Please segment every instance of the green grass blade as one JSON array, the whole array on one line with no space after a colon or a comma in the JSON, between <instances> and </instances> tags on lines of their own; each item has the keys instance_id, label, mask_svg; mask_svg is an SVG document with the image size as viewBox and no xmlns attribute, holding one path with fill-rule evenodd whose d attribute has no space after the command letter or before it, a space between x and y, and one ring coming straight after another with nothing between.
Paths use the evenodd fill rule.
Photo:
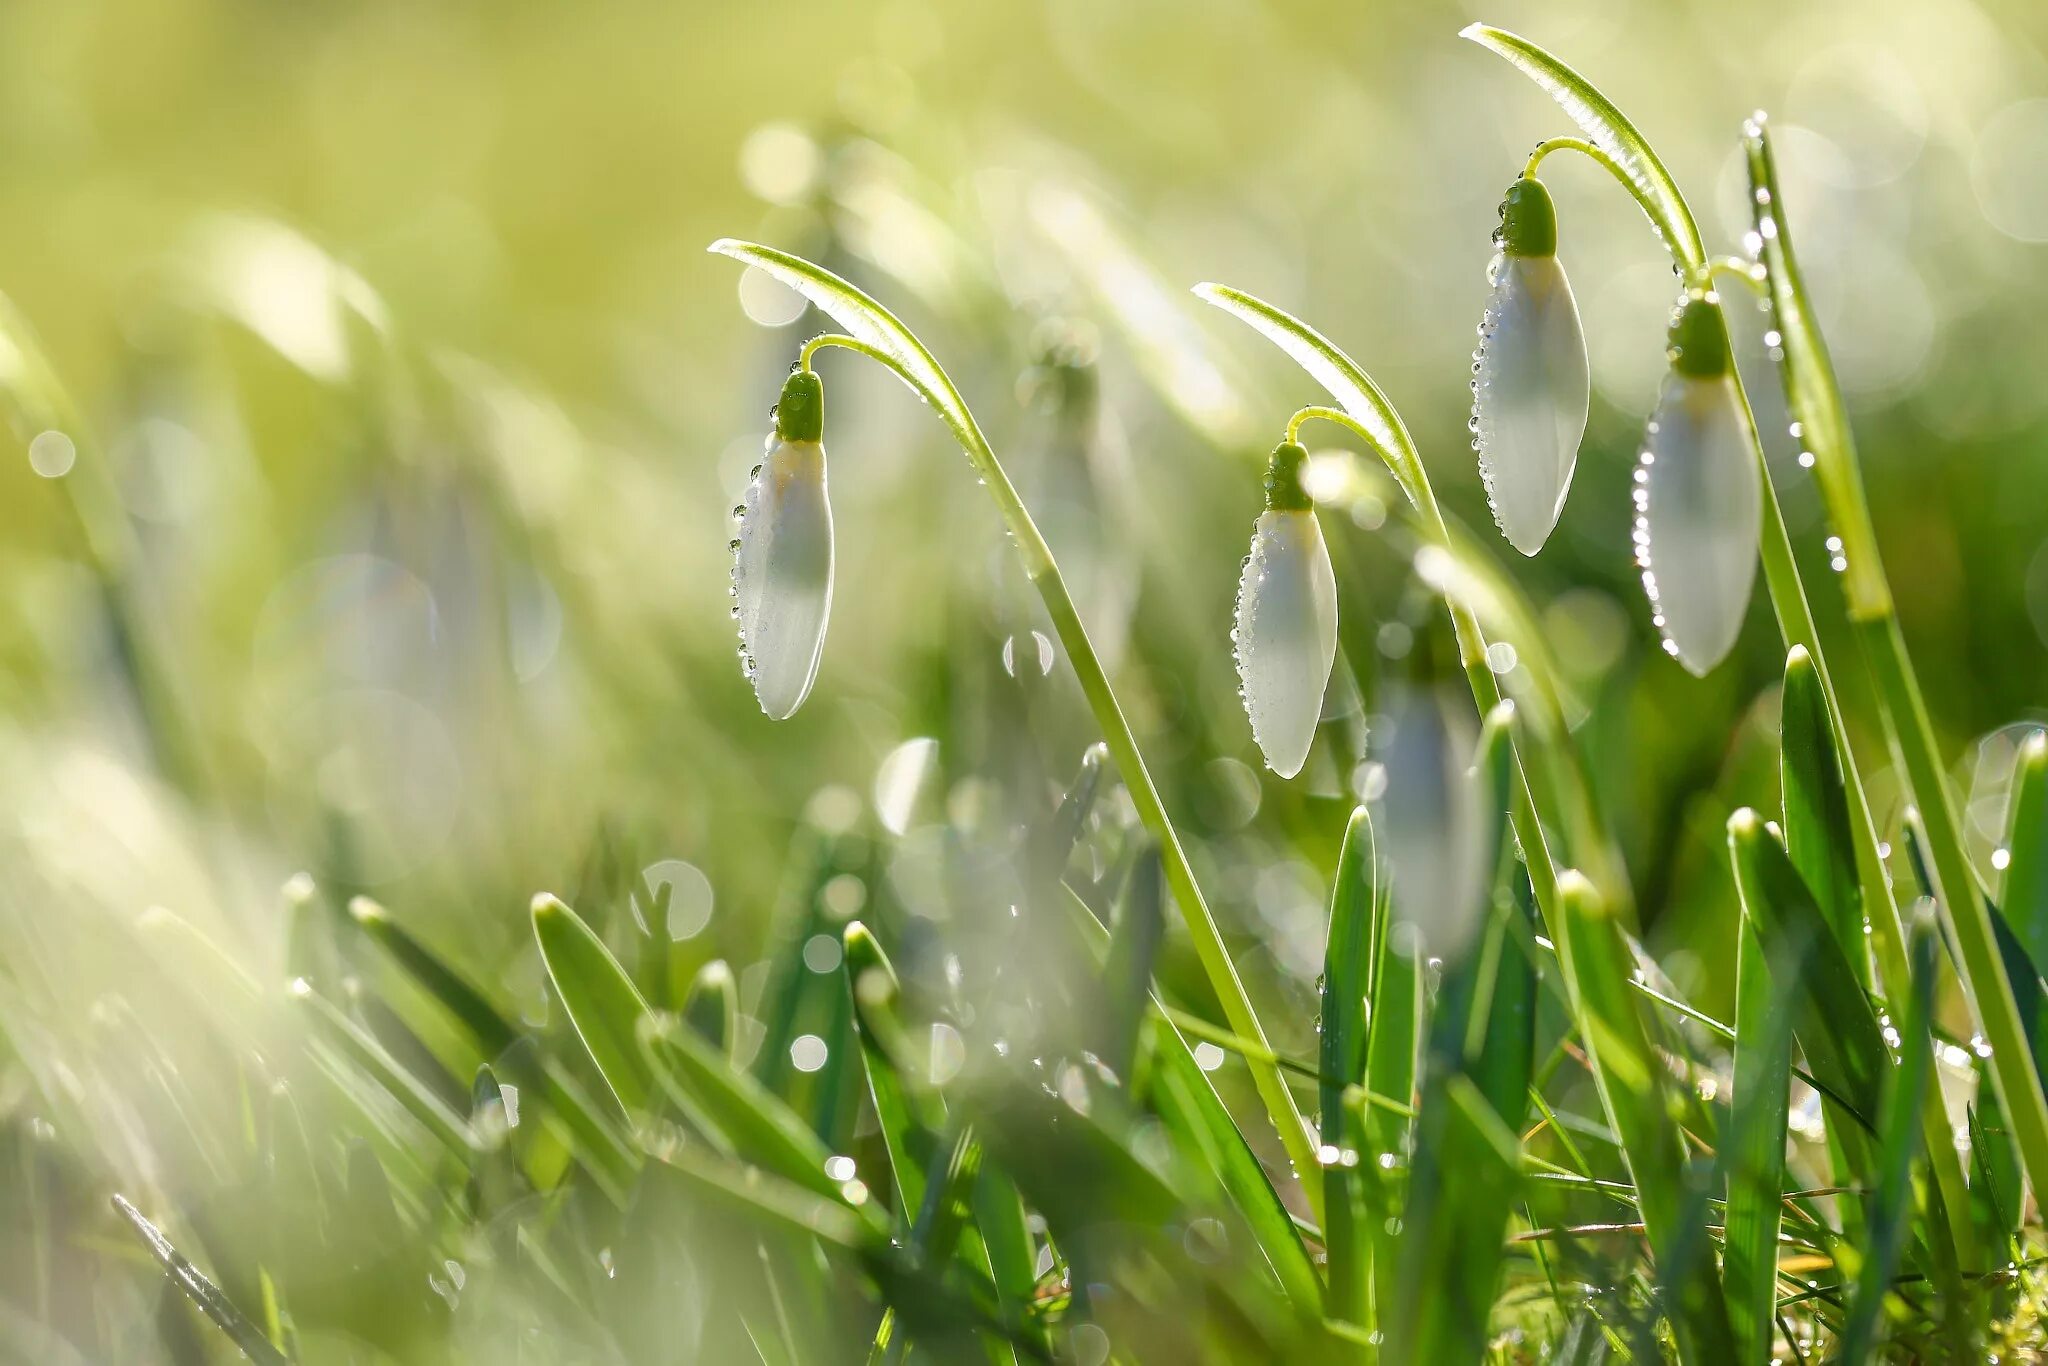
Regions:
<instances>
[{"instance_id":1,"label":"green grass blade","mask_svg":"<svg viewBox=\"0 0 2048 1366\"><path fill-rule=\"evenodd\" d=\"M1876 1015L1803 879L1757 813L1744 807L1728 823L1731 852L1744 914L1755 930L1773 979L1791 993L1795 1033L1812 1074L1827 1087L1831 1130L1839 1136L1858 1182L1874 1179L1870 1150L1884 1079L1891 1066Z\"/></svg>"},{"instance_id":2,"label":"green grass blade","mask_svg":"<svg viewBox=\"0 0 2048 1366\"><path fill-rule=\"evenodd\" d=\"M1171 1015L1155 997L1145 1036L1150 1077L1147 1098L1180 1148L1193 1155L1215 1173L1229 1199L1253 1235L1257 1251L1291 1301L1304 1313L1323 1313L1324 1293L1296 1223L1259 1159L1193 1055ZM1091 952L1105 954L1108 932L1070 887L1064 893L1072 919Z\"/></svg>"},{"instance_id":3,"label":"green grass blade","mask_svg":"<svg viewBox=\"0 0 2048 1366\"><path fill-rule=\"evenodd\" d=\"M1366 1091L1409 1107L1414 1100L1423 1006L1422 984L1423 950L1411 927L1389 923L1385 891L1381 891L1378 917L1385 930L1377 936L1379 947L1365 1043ZM1386 1320L1397 1301L1399 1238L1388 1226L1396 1219L1392 1208L1373 1208L1368 1225L1376 1319ZM1364 1123L1366 1146L1360 1156L1361 1163L1379 1163L1385 1155L1404 1162L1409 1155L1409 1118L1377 1105L1366 1112ZM1369 1183L1365 1193L1370 1200L1389 1184L1384 1177Z\"/></svg>"},{"instance_id":4,"label":"green grass blade","mask_svg":"<svg viewBox=\"0 0 2048 1366\"><path fill-rule=\"evenodd\" d=\"M1920 1149L1919 1115L1931 1068L1930 1031L1936 975L1936 939L1932 924L1922 921L1912 932L1909 949L1914 967L1914 985L1900 1028L1903 1043L1901 1062L1888 1079L1881 1125L1882 1162L1864 1254L1841 1339L1840 1360L1854 1364L1869 1360L1878 1343L1884 1302L1903 1257L1916 1202L1913 1175Z\"/></svg>"},{"instance_id":5,"label":"green grass blade","mask_svg":"<svg viewBox=\"0 0 2048 1366\"><path fill-rule=\"evenodd\" d=\"M546 1115L561 1128L579 1158L614 1196L622 1199L636 1160L581 1083L553 1062L540 1057L525 1034L436 953L390 918L383 908L361 897L350 902L351 915L369 938L467 1030L480 1052L509 1078L541 1099Z\"/></svg>"},{"instance_id":6,"label":"green grass blade","mask_svg":"<svg viewBox=\"0 0 2048 1366\"><path fill-rule=\"evenodd\" d=\"M1738 923L1736 1037L1734 1055L1732 1134L1723 1156L1727 1173L1727 1204L1724 1266L1730 1312L1738 1349L1737 1363L1759 1366L1769 1362L1775 1329L1779 1235L1782 1217L1793 1032L1792 992L1776 987L1754 928Z\"/></svg>"},{"instance_id":7,"label":"green grass blade","mask_svg":"<svg viewBox=\"0 0 2048 1366\"><path fill-rule=\"evenodd\" d=\"M1707 258L1698 229L1672 177L1635 126L1591 83L1551 53L1512 33L1475 22L1459 34L1502 57L1537 84L1589 138L1597 148L1621 168L1667 248L1689 266L1697 269Z\"/></svg>"},{"instance_id":8,"label":"green grass blade","mask_svg":"<svg viewBox=\"0 0 2048 1366\"><path fill-rule=\"evenodd\" d=\"M426 1130L466 1164L477 1150L477 1143L466 1122L364 1030L314 991L302 978L293 984L292 994L310 1014L314 1027L366 1072L376 1079Z\"/></svg>"},{"instance_id":9,"label":"green grass blade","mask_svg":"<svg viewBox=\"0 0 2048 1366\"><path fill-rule=\"evenodd\" d=\"M1433 1158L1447 1177L1423 1208L1412 1195L1405 1215L1406 1237L1402 1282L1406 1290L1389 1339L1388 1360L1452 1364L1479 1361L1486 1351L1508 1225L1520 1187L1520 1142L1467 1075L1454 1075L1445 1080L1433 1110L1442 1117L1425 1116Z\"/></svg>"},{"instance_id":10,"label":"green grass blade","mask_svg":"<svg viewBox=\"0 0 2048 1366\"><path fill-rule=\"evenodd\" d=\"M2037 975L2048 977L2048 734L2036 733L2020 748L2009 790L2009 817L2005 845L2009 856L1999 904L2006 922L2026 952Z\"/></svg>"},{"instance_id":11,"label":"green grass blade","mask_svg":"<svg viewBox=\"0 0 2048 1366\"><path fill-rule=\"evenodd\" d=\"M1844 782L1826 701L1811 655L1803 646L1794 646L1787 657L1781 701L1781 780L1786 848L1852 965L1857 966L1859 980L1869 986L1868 953Z\"/></svg>"},{"instance_id":12,"label":"green grass blade","mask_svg":"<svg viewBox=\"0 0 2048 1366\"><path fill-rule=\"evenodd\" d=\"M244 1356L261 1366L288 1366L288 1359L264 1336L262 1332L145 1217L120 1194L111 1196L112 1208L128 1222L176 1286L237 1346Z\"/></svg>"},{"instance_id":13,"label":"green grass blade","mask_svg":"<svg viewBox=\"0 0 2048 1366\"><path fill-rule=\"evenodd\" d=\"M1116 920L1111 929L1109 950L1103 972L1103 1003L1106 1017L1096 1052L1116 1076L1131 1079L1140 1029L1148 1007L1153 964L1163 933L1162 869L1156 847L1148 845L1139 853L1129 875Z\"/></svg>"},{"instance_id":14,"label":"green grass blade","mask_svg":"<svg viewBox=\"0 0 2048 1366\"><path fill-rule=\"evenodd\" d=\"M737 1042L739 1009L736 983L730 968L721 958L705 963L695 975L682 1004L681 1015L684 1022L711 1046L731 1056Z\"/></svg>"},{"instance_id":15,"label":"green grass blade","mask_svg":"<svg viewBox=\"0 0 2048 1366\"><path fill-rule=\"evenodd\" d=\"M944 1116L934 1097L905 1082L898 1059L906 1056L907 1044L897 1012L901 990L894 968L878 941L860 921L850 922L843 934L844 969L854 1005L854 1016L870 1094L890 1164L899 1218L907 1225L924 1200L927 1169L937 1133L943 1128Z\"/></svg>"},{"instance_id":16,"label":"green grass blade","mask_svg":"<svg viewBox=\"0 0 2048 1366\"><path fill-rule=\"evenodd\" d=\"M533 899L532 922L541 955L560 1003L610 1091L632 1120L648 1113L655 1093L654 1079L639 1040L640 1022L650 1016L650 1008L618 961L582 919L558 898L544 894Z\"/></svg>"},{"instance_id":17,"label":"green grass blade","mask_svg":"<svg viewBox=\"0 0 2048 1366\"><path fill-rule=\"evenodd\" d=\"M1660 1281L1670 1295L1669 1310L1682 1362L1716 1366L1734 1359L1735 1349L1724 1299L1704 1232L1690 1220L1696 1208L1670 1086L1629 983L1636 964L1624 936L1600 902L1590 883L1574 872L1559 879L1562 938L1557 945L1579 1030L1594 1064L1593 1072L1606 1114L1621 1142Z\"/></svg>"},{"instance_id":18,"label":"green grass blade","mask_svg":"<svg viewBox=\"0 0 2048 1366\"><path fill-rule=\"evenodd\" d=\"M1369 812L1362 805L1351 812L1333 881L1321 1003L1319 1107L1322 1145L1339 1150L1364 1151L1365 1134L1353 1132L1343 1100L1344 1087L1363 1080L1366 988L1372 964L1376 909L1382 904L1375 885L1375 847ZM1367 1261L1363 1245L1362 1212L1355 1167L1338 1162L1323 1165L1324 1229L1329 1281L1329 1313L1337 1319L1364 1324L1368 1305Z\"/></svg>"},{"instance_id":19,"label":"green grass blade","mask_svg":"<svg viewBox=\"0 0 2048 1366\"><path fill-rule=\"evenodd\" d=\"M807 1123L750 1075L732 1066L724 1053L675 1019L650 1013L637 1026L649 1068L675 1102L711 1131L711 1136L729 1153L816 1194L845 1203L844 1187L824 1171L830 1152Z\"/></svg>"}]
</instances>

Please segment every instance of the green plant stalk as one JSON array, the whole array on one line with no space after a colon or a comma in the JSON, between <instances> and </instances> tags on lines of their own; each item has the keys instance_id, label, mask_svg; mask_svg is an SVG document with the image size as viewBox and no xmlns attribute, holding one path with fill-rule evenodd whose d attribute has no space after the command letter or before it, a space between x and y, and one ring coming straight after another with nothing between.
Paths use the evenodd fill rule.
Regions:
<instances>
[{"instance_id":1,"label":"green plant stalk","mask_svg":"<svg viewBox=\"0 0 2048 1366\"><path fill-rule=\"evenodd\" d=\"M1935 898L1946 914L1975 1022L1992 1049L1990 1072L2016 1141L2029 1184L2037 1192L2048 1191L2048 1107L1991 924L1990 912L1968 863L1924 705L1895 616L1857 622L1857 628L1889 716L1896 718L1892 736L1895 754L1917 799L1930 854Z\"/></svg>"},{"instance_id":2,"label":"green plant stalk","mask_svg":"<svg viewBox=\"0 0 2048 1366\"><path fill-rule=\"evenodd\" d=\"M922 343L885 308L849 284L788 253L722 240L710 249L759 266L815 298L820 286L840 292L838 302L854 301L901 336L919 370L930 373L930 384L893 352L856 337L840 341L892 370L940 413L992 497L1032 585L1038 593L1142 821L1160 845L1165 874L1206 975L1234 1032L1263 1046L1266 1037L1124 713L1083 624L1051 550L955 386ZM1279 1067L1248 1059L1251 1076L1314 1213L1320 1219L1322 1196L1310 1133Z\"/></svg>"},{"instance_id":3,"label":"green plant stalk","mask_svg":"<svg viewBox=\"0 0 2048 1366\"><path fill-rule=\"evenodd\" d=\"M1902 922L1878 853L1875 828L1837 696L1800 575L1754 415L1739 375L1734 376L1763 493L1759 544L1767 591L1786 647L1804 646L1812 657L1843 768L1857 875L1883 978L1892 992L1909 990L1911 981ZM1708 256L1689 206L1638 132L1588 83L1571 72L1578 86L1573 92L1603 108L1635 143L1650 171L1641 181L1605 149L1579 138L1557 138L1540 145L1528 164L1533 168L1551 150L1582 152L1612 175L1646 213L1683 274L1698 287L1709 287L1728 263ZM1930 1160L1958 1250L1971 1270L1978 1261L1973 1233L1957 1202L1967 1200L1961 1163L1947 1137L1948 1125L1936 1094L1930 1092L1922 1108ZM1464 34L1505 55L1507 46L1568 72L1561 62L1515 36L1474 26ZM2043 1109L2044 1158L2048 1158L2048 1109ZM1835 480L1861 498L1860 482ZM1753 289L1757 282L1745 271L1738 277ZM1874 544L1865 536L1869 557L1874 559ZM1527 72L1529 67L1511 55L1510 60ZM1845 417L1835 426L1846 434ZM1554 98L1559 91L1542 81ZM1780 307L1780 327L1787 326Z\"/></svg>"},{"instance_id":4,"label":"green plant stalk","mask_svg":"<svg viewBox=\"0 0 2048 1366\"><path fill-rule=\"evenodd\" d=\"M1316 406L1300 409L1288 423L1288 439L1293 441L1300 425L1311 418L1329 421L1349 429L1384 461L1420 517L1426 537L1447 553L1454 553L1449 530L1412 441L1388 403L1383 407L1396 440L1389 443L1344 409ZM1511 822L1528 864L1536 898L1548 924L1554 923L1556 873L1544 831L1545 824L1562 831L1571 828L1559 812L1543 813L1523 768L1523 749L1539 748L1517 744L1511 773L1512 793ZM1499 683L1486 658L1487 640L1472 608L1448 592L1444 596L1460 654L1460 662L1481 718L1490 716L1503 700ZM1266 306L1235 291L1219 291L1263 310ZM1361 370L1355 376L1370 392L1377 393Z\"/></svg>"},{"instance_id":5,"label":"green plant stalk","mask_svg":"<svg viewBox=\"0 0 2048 1366\"><path fill-rule=\"evenodd\" d=\"M1862 488L1850 424L1823 338L1808 312L1798 262L1780 215L1780 194L1768 136L1761 117L1751 118L1744 131L1759 254L1767 267L1773 314L1781 339L1788 404L1797 419L1831 525L1842 543L1843 586L1851 621L1876 683L1887 735L1925 825L1937 901L1948 918L1973 1016L1993 1049L1991 1072L2016 1140L2028 1181L2037 1193L2048 1189L2048 1106L1997 946L1989 912L1969 864L1933 731L1900 627ZM1888 989L1901 996L1912 987L1896 911L1884 933L1897 935L1897 976L1887 964ZM1928 1134L1930 1156L1953 1148ZM1941 1192L1955 1221L1954 1193L1944 1180Z\"/></svg>"}]
</instances>

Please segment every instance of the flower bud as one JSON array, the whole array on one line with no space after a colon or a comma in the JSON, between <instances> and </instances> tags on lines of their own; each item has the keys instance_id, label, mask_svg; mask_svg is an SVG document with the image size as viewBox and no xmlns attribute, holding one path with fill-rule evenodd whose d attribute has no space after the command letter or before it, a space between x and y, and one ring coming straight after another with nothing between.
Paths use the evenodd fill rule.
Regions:
<instances>
[{"instance_id":1,"label":"flower bud","mask_svg":"<svg viewBox=\"0 0 2048 1366\"><path fill-rule=\"evenodd\" d=\"M775 720L790 717L807 697L817 673L833 590L834 546L822 435L822 384L815 372L799 371L789 377L775 411L775 433L763 463L755 468L742 505L734 510L738 533L731 544L735 555L732 580L743 667L764 712Z\"/></svg>"},{"instance_id":2,"label":"flower bud","mask_svg":"<svg viewBox=\"0 0 2048 1366\"><path fill-rule=\"evenodd\" d=\"M1713 296L1696 294L1681 305L1670 330L1670 368L1646 434L1635 479L1637 559L1665 649L1696 675L1703 675L1725 658L1740 631L1754 581L1761 521L1761 492L1751 434L1734 377L1725 322Z\"/></svg>"},{"instance_id":3,"label":"flower bud","mask_svg":"<svg viewBox=\"0 0 2048 1366\"><path fill-rule=\"evenodd\" d=\"M1321 714L1324 691L1334 662L1337 637L1336 585L1329 554L1302 478L1307 452L1290 441L1275 448L1265 480L1266 500L1242 569L1232 636L1241 692L1253 733L1268 766L1283 778L1293 777L1305 762Z\"/></svg>"},{"instance_id":4,"label":"flower bud","mask_svg":"<svg viewBox=\"0 0 2048 1366\"><path fill-rule=\"evenodd\" d=\"M1510 187L1501 209L1500 252L1489 269L1493 290L1480 325L1481 344L1474 358L1472 431L1482 478L1495 521L1511 544L1527 556L1538 553L1556 523L1570 484L1587 419L1590 390L1588 358L1579 314L1567 279L1555 255L1556 223L1550 197L1539 181L1523 178Z\"/></svg>"}]
</instances>

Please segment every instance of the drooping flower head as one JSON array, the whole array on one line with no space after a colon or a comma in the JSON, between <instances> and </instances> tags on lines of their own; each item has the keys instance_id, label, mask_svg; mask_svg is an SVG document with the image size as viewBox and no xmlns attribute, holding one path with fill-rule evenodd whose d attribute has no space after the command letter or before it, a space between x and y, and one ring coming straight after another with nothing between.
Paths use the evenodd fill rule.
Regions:
<instances>
[{"instance_id":1,"label":"drooping flower head","mask_svg":"<svg viewBox=\"0 0 2048 1366\"><path fill-rule=\"evenodd\" d=\"M1638 515L1634 537L1643 583L1666 650L1694 675L1705 675L1726 656L1740 631L1754 581L1761 521L1761 489L1752 436L1734 374L1728 335L1719 303L1711 293L1694 292L1681 303L1669 331L1669 369L1643 442L1634 495Z\"/></svg>"},{"instance_id":2,"label":"drooping flower head","mask_svg":"<svg viewBox=\"0 0 2048 1366\"><path fill-rule=\"evenodd\" d=\"M789 375L774 413L775 428L762 464L756 467L742 503L735 511L736 529L732 585L742 664L764 713L777 720L791 716L808 696L817 674L833 591L834 543L822 434L822 382L813 371L799 370Z\"/></svg>"},{"instance_id":3,"label":"drooping flower head","mask_svg":"<svg viewBox=\"0 0 2048 1366\"><path fill-rule=\"evenodd\" d=\"M1321 715L1324 693L1335 657L1337 634L1336 586L1332 564L1303 477L1308 452L1299 444L1283 441L1270 456L1265 482L1265 509L1260 516L1241 572L1232 637L1243 699L1255 739L1269 767L1283 778L1293 777L1304 765Z\"/></svg>"},{"instance_id":4,"label":"drooping flower head","mask_svg":"<svg viewBox=\"0 0 2048 1366\"><path fill-rule=\"evenodd\" d=\"M1510 543L1525 555L1536 555L1555 526L1568 491L1587 420L1590 390L1587 353L1579 315L1570 286L1556 255L1557 233L1554 207L1547 191L1538 180L1523 178L1510 187L1501 207L1502 225L1496 237L1500 249L1489 269L1493 290L1479 327L1481 342L1474 358L1472 432L1483 482L1495 520Z\"/></svg>"}]
</instances>

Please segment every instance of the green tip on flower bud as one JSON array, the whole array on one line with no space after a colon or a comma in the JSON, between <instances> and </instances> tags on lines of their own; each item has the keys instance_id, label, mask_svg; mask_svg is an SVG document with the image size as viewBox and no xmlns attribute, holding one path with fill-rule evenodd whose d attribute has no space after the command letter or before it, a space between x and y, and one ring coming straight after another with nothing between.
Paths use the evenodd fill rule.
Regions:
<instances>
[{"instance_id":1,"label":"green tip on flower bud","mask_svg":"<svg viewBox=\"0 0 2048 1366\"><path fill-rule=\"evenodd\" d=\"M1500 238L1502 250L1509 255L1528 257L1546 257L1555 255L1557 240L1556 216L1552 200L1546 188L1535 178L1522 178L1509 187L1500 207L1502 223Z\"/></svg>"},{"instance_id":2,"label":"green tip on flower bud","mask_svg":"<svg viewBox=\"0 0 2048 1366\"><path fill-rule=\"evenodd\" d=\"M1668 359L1676 373L1693 377L1710 378L1727 374L1731 367L1730 343L1725 321L1718 302L1706 295L1694 295L1685 301L1674 316L1668 335Z\"/></svg>"},{"instance_id":3,"label":"green tip on flower bud","mask_svg":"<svg viewBox=\"0 0 2048 1366\"><path fill-rule=\"evenodd\" d=\"M822 440L823 398L821 378L813 371L801 369L789 375L775 408L776 434L779 440L790 442L817 442Z\"/></svg>"},{"instance_id":4,"label":"green tip on flower bud","mask_svg":"<svg viewBox=\"0 0 2048 1366\"><path fill-rule=\"evenodd\" d=\"M1313 501L1302 482L1308 455L1306 448L1297 443L1283 441L1275 449L1270 457L1264 481L1266 511L1304 511L1313 509Z\"/></svg>"}]
</instances>

